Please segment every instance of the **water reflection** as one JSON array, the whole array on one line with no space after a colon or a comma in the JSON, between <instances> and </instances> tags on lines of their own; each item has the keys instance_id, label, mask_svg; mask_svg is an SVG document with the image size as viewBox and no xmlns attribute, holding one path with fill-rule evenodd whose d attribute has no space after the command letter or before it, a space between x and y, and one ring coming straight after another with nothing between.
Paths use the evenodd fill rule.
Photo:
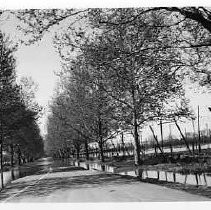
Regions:
<instances>
[{"instance_id":1,"label":"water reflection","mask_svg":"<svg viewBox=\"0 0 211 210\"><path fill-rule=\"evenodd\" d=\"M176 180L176 175L174 171L173 173L173 181L175 184Z\"/></svg>"},{"instance_id":2,"label":"water reflection","mask_svg":"<svg viewBox=\"0 0 211 210\"><path fill-rule=\"evenodd\" d=\"M94 170L104 171L112 173L115 173L123 175L127 175L135 177L138 177L143 180L148 178L157 180L177 183L181 183L186 185L205 186L211 186L211 173L191 174L182 174L174 172L161 171L153 170L144 170L140 168L134 168L134 170L121 170L120 168L116 168L105 164L74 161L70 159L65 160L60 160L52 161L46 160L42 161L35 167L18 167L14 168L10 171L4 172L4 183L6 184L11 181L22 177L42 172L44 172L49 169L49 166L63 168L72 166L81 167L87 170L91 170L96 169ZM1 183L0 186L1 189Z\"/></svg>"},{"instance_id":3,"label":"water reflection","mask_svg":"<svg viewBox=\"0 0 211 210\"><path fill-rule=\"evenodd\" d=\"M3 178L4 186L12 181L22 177L31 175L49 170L49 165L53 163L51 158L42 158L44 159L40 159L37 163L33 165L33 163L30 165L24 165L20 167L18 166L13 168L9 171L7 171L3 172ZM1 183L0 181L0 189L2 188Z\"/></svg>"},{"instance_id":4,"label":"water reflection","mask_svg":"<svg viewBox=\"0 0 211 210\"><path fill-rule=\"evenodd\" d=\"M15 175L13 167L11 170L11 179L14 180L15 179Z\"/></svg>"},{"instance_id":5,"label":"water reflection","mask_svg":"<svg viewBox=\"0 0 211 210\"><path fill-rule=\"evenodd\" d=\"M91 163L87 165L87 163L80 163L80 166L85 168L88 169L92 169L109 172L112 173L116 173L122 175L127 175L135 177L138 177L143 180L148 178L152 179L156 179L156 180L169 182L180 183L187 185L204 186L211 186L211 178L210 174L203 173L199 174L198 173L192 174L182 174L174 172L163 171L149 170L144 170L140 168L136 168L133 170L126 170L120 171L120 169L117 169L113 167L109 166L105 164L102 165L98 163Z\"/></svg>"},{"instance_id":6,"label":"water reflection","mask_svg":"<svg viewBox=\"0 0 211 210\"><path fill-rule=\"evenodd\" d=\"M18 178L19 178L19 174L17 169L12 169L11 171L7 171L3 173L3 179L4 185L5 185L13 180L14 180ZM2 187L1 182L0 184L0 190Z\"/></svg>"}]
</instances>

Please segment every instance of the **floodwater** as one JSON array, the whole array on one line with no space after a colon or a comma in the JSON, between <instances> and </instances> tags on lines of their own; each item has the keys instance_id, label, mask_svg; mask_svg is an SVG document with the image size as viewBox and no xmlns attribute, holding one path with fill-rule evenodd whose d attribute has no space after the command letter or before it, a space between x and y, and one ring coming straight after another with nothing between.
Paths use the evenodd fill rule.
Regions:
<instances>
[{"instance_id":1,"label":"floodwater","mask_svg":"<svg viewBox=\"0 0 211 210\"><path fill-rule=\"evenodd\" d=\"M199 173L191 174L182 174L173 172L149 170L144 170L138 169L134 171L132 171L122 172L118 174L126 175L135 176L133 177L138 177L143 180L148 178L155 179L160 181L164 181L178 183L197 186L211 186L211 174L206 173L198 174Z\"/></svg>"},{"instance_id":2,"label":"floodwater","mask_svg":"<svg viewBox=\"0 0 211 210\"><path fill-rule=\"evenodd\" d=\"M208 187L206 186L211 186L211 174L207 173L203 173L199 174L200 173L192 174L182 174L174 172L161 171L151 170L145 170L138 168L137 168L133 170L126 170L120 171L120 169L117 169L113 167L106 165L102 165L98 163L88 163L90 164L83 162L75 162L74 165L82 167L88 170L93 169L95 170L99 170L122 175L126 175L136 177L138 177L142 180L149 178L158 180L160 181L164 181L178 183L197 186L203 186Z\"/></svg>"},{"instance_id":3,"label":"floodwater","mask_svg":"<svg viewBox=\"0 0 211 210\"><path fill-rule=\"evenodd\" d=\"M20 167L16 167L11 170L4 173L4 185L14 180L22 177L31 175L35 174L46 173L50 167L56 168L57 167L62 168L67 168L71 166L78 166L88 170L98 170L123 175L127 175L140 178L142 180L149 178L158 180L163 181L178 183L193 185L198 186L211 186L211 174L207 173L186 174L182 174L173 172L160 171L150 170L145 170L138 168L134 168L134 170L129 170L118 168L113 167L105 164L95 163L78 162L74 162L70 159L62 160L57 160L55 161L51 158L43 158L34 164L25 165ZM0 190L2 187L0 181Z\"/></svg>"},{"instance_id":4,"label":"floodwater","mask_svg":"<svg viewBox=\"0 0 211 210\"><path fill-rule=\"evenodd\" d=\"M115 156L117 152L119 156L123 156L125 154L126 155L133 155L133 151L129 150L126 150L125 153L122 152L124 151L120 151L116 152L118 151L112 153L112 152L105 152L105 156L110 157L112 157L114 153ZM174 153L180 152L184 152L188 151L187 147L185 146L176 146L172 147L172 152L176 152ZM145 151L144 150L144 154L153 154L155 153L155 149L154 148L150 148L152 149L149 149ZM211 144L209 143L207 144L201 144L201 149L209 149L211 148ZM171 153L171 151L170 147L164 147L163 149L164 153ZM157 149L157 153L160 153L160 151L161 150ZM192 151L192 147L190 144L190 148ZM99 156L95 154L94 157L95 157ZM196 148L195 149L196 151Z\"/></svg>"},{"instance_id":5,"label":"floodwater","mask_svg":"<svg viewBox=\"0 0 211 210\"><path fill-rule=\"evenodd\" d=\"M43 173L49 169L49 166L53 164L53 162L52 158L42 158L34 164L32 163L28 165L18 166L13 168L9 171L7 171L3 172L3 178L4 186L12 181L17 179L20 178L31 175L44 172ZM0 189L2 189L1 178L0 179Z\"/></svg>"},{"instance_id":6,"label":"floodwater","mask_svg":"<svg viewBox=\"0 0 211 210\"><path fill-rule=\"evenodd\" d=\"M177 147L173 147L172 150L173 150L172 152L183 152L187 151L187 147L183 146L182 147L178 146ZM202 144L201 147L201 149L209 149L211 148L211 144ZM155 151L153 147L152 149L150 149L146 151L145 150L145 154L153 154ZM164 147L163 151L166 153L171 153L171 150L170 148ZM157 150L157 153L160 153L160 150ZM191 145L190 148L191 149L192 149Z\"/></svg>"}]
</instances>

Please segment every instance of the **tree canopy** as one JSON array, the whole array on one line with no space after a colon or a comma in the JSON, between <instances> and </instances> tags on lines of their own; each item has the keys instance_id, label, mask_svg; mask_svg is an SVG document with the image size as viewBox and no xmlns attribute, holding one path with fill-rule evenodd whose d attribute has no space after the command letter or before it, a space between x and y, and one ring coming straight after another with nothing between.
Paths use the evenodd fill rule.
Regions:
<instances>
[{"instance_id":1,"label":"tree canopy","mask_svg":"<svg viewBox=\"0 0 211 210\"><path fill-rule=\"evenodd\" d=\"M19 84L17 84L16 78L15 63L15 59L13 55L14 49L9 46L9 42L1 32L0 35L0 114L1 112L0 123L1 128L0 130L1 138L1 142L4 146L15 145L19 145L22 151L22 155L26 156L27 158L31 157L35 158L40 157L43 153L43 144L39 129L36 121L39 110L29 106L25 99L24 95L25 93L21 92L22 88ZM29 102L29 99L26 100Z\"/></svg>"}]
</instances>

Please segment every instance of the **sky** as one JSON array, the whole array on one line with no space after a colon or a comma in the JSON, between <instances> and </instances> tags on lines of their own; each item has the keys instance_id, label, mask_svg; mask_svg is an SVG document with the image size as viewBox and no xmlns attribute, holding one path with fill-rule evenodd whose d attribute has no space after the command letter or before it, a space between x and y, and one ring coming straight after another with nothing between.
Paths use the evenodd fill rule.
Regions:
<instances>
[{"instance_id":1,"label":"sky","mask_svg":"<svg viewBox=\"0 0 211 210\"><path fill-rule=\"evenodd\" d=\"M54 48L52 44L52 38L50 34L47 34L42 41L30 46L20 46L15 55L17 63L17 69L16 67L18 77L25 76L31 76L34 81L38 84L38 90L36 94L36 99L39 104L44 107L47 112L48 108L48 104L51 99L53 92L56 87L57 76L54 73L60 70L60 62L59 57ZM191 105L196 112L197 106L200 105L200 112L203 123L203 127L205 128L207 122L211 129L211 114L208 110L208 106L211 106L211 93L202 94L198 93L188 90L187 95L191 100ZM17 23L14 19L9 19L5 21L1 21L0 26L1 29L11 36L11 39L15 41L19 35L15 28ZM46 126L45 128L46 120L46 113L40 121L41 134L46 134ZM148 132L146 135L150 134Z\"/></svg>"},{"instance_id":2,"label":"sky","mask_svg":"<svg viewBox=\"0 0 211 210\"><path fill-rule=\"evenodd\" d=\"M27 46L22 44L14 54L16 61L16 69L18 80L23 76L31 77L34 82L38 84L38 89L36 93L36 101L43 107L45 112L43 116L39 122L42 134L45 134L45 128L48 106L50 100L56 87L56 83L58 79L55 73L56 72L60 71L60 61L59 57L54 48L52 42L52 38L50 34L46 34L42 40L37 43ZM6 19L7 15L5 15L0 22L0 28L5 34L9 36L12 41L16 42L19 37L22 35L16 30L17 22L14 18L7 18Z\"/></svg>"},{"instance_id":3,"label":"sky","mask_svg":"<svg viewBox=\"0 0 211 210\"><path fill-rule=\"evenodd\" d=\"M17 59L17 74L20 76L24 75L29 76L31 76L34 80L36 82L39 84L39 89L36 95L38 103L42 104L44 106L48 104L49 99L52 94L54 87L55 87L56 77L54 72L58 71L60 68L59 58L56 53L52 45L51 44L50 40L46 40L41 42L38 46L24 46L19 50L15 54L15 55Z\"/></svg>"},{"instance_id":4,"label":"sky","mask_svg":"<svg viewBox=\"0 0 211 210\"><path fill-rule=\"evenodd\" d=\"M51 43L51 39L46 39L40 42L39 45L31 46L24 46L20 48L15 55L17 59L17 74L19 77L24 76L31 76L34 81L38 84L38 90L36 93L36 101L43 107L45 112L43 117L40 119L40 123L41 131L44 135L45 131L45 123L47 115L48 105L51 98L53 94L53 92L56 87L57 75L56 77L55 72L58 72L60 68L60 63L59 58L53 47Z\"/></svg>"}]
</instances>

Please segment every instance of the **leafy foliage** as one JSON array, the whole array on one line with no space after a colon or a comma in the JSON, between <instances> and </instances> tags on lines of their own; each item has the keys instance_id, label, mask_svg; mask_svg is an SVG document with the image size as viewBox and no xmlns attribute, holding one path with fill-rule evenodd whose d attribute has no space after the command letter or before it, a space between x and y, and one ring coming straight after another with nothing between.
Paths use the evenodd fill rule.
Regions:
<instances>
[{"instance_id":1,"label":"leafy foliage","mask_svg":"<svg viewBox=\"0 0 211 210\"><path fill-rule=\"evenodd\" d=\"M43 144L42 139L40 135L38 126L36 123L36 117L39 110L32 109L26 102L20 87L16 82L15 67L15 60L13 54L14 49L10 48L8 44L8 40L5 39L2 33L0 33L0 96L0 111L1 115L0 119L1 131L0 129L1 139L1 144L6 145L6 146L11 144L21 146L22 154L29 158L30 156L35 158L40 157L43 153Z\"/></svg>"}]
</instances>

